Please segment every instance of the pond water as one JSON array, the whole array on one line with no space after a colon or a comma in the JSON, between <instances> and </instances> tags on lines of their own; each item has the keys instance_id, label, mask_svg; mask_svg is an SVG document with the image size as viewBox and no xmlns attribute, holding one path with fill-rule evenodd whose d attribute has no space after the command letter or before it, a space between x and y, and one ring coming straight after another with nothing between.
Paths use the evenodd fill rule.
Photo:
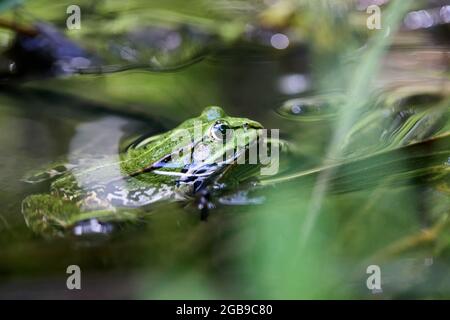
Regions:
<instances>
[{"instance_id":1,"label":"pond water","mask_svg":"<svg viewBox=\"0 0 450 320\"><path fill-rule=\"evenodd\" d=\"M194 8L158 3L149 5L132 19L132 13L143 4L132 0L127 11L113 0L96 5L81 1L86 15L81 31L66 31L69 40L101 57L79 74L71 74L80 62L47 74L30 67L37 61L16 60L20 71L2 81L0 94L0 298L355 298L450 297L448 166L450 154L448 114L450 109L450 94L448 33L437 27L429 31L401 29L388 53L377 56L377 41L374 49L363 40L369 36L347 20L327 21L313 35L307 36L296 18L281 27L267 17L262 26L251 17L267 8L239 1L231 8L221 1L211 7L196 1ZM230 201L232 205L217 204L206 221L202 221L193 203L155 203L137 223L108 224L100 233L82 232L94 227L85 225L63 237L45 237L30 230L21 211L22 201L31 194L48 193L50 183L28 184L23 178L58 161L69 162L88 157L118 156L125 144L142 135L155 135L170 130L183 121L198 116L206 106L222 106L228 114L261 122L267 128L279 129L281 139L288 145L288 152L280 155L280 175L262 180L262 188L251 189L260 200L239 205L245 196ZM63 4L52 5L44 1L35 1L22 8L63 32L66 14L59 15ZM383 289L373 292L366 287L369 265L381 265ZM67 290L67 269L72 264L82 269L82 290ZM331 13L319 5L303 17L309 19ZM214 17L224 24L222 29L213 21ZM9 41L14 34L3 30ZM344 163L327 171L324 167ZM345 134L335 143L341 129ZM8 9L4 18L11 18Z\"/></svg>"}]
</instances>

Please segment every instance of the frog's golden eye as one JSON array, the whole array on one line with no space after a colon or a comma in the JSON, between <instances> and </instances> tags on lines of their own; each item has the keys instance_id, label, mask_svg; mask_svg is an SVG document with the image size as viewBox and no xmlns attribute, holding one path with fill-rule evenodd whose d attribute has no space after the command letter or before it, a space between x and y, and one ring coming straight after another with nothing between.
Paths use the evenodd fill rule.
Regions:
<instances>
[{"instance_id":1,"label":"frog's golden eye","mask_svg":"<svg viewBox=\"0 0 450 320\"><path fill-rule=\"evenodd\" d=\"M231 138L233 131L227 123L223 121L218 121L211 127L210 132L211 135L214 139L223 141L227 138Z\"/></svg>"}]
</instances>

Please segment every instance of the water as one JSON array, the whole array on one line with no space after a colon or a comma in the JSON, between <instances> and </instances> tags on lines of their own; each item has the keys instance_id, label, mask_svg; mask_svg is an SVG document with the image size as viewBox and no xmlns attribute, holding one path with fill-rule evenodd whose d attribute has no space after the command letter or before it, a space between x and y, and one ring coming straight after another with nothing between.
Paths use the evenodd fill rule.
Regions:
<instances>
[{"instance_id":1,"label":"water","mask_svg":"<svg viewBox=\"0 0 450 320\"><path fill-rule=\"evenodd\" d=\"M449 297L450 293L447 213L449 205L447 178L437 183L429 179L429 173L448 172L448 137L366 160L360 158L387 149L378 131L357 131L356 162L339 168L329 179L330 192L326 193L308 244L302 247L299 242L317 176L313 174L304 179L296 179L224 198L206 222L202 222L192 203L157 203L138 221L116 224L101 223L95 219L84 221L63 238L45 238L33 233L26 225L20 206L23 199L31 194L48 192L48 183L28 184L22 181L30 173L62 158L73 162L94 154L115 157L127 142L142 134L150 135L169 130L185 119L197 116L207 105L220 105L229 115L247 117L260 122L267 128L279 128L281 138L289 142L291 153L280 160L284 177L291 177L334 160L326 157L342 97L325 101L316 113L309 97L329 97L345 91L348 78L365 47L349 36L352 26L341 25L339 17L321 27L327 41L321 41L314 31L307 39L294 32L272 30L274 22L267 18L263 29L252 20L242 30L239 22L262 8L238 2L230 9L226 3L219 2L209 11L198 4L193 8L157 3L150 13L174 22L187 20L196 27L171 30L164 24L148 34L148 19L143 9L134 23L128 26L129 11L123 18L124 31L111 38L110 29L100 30L97 19L87 20L82 33L69 36L85 46L93 41L91 30L98 30L98 37L117 41L116 51L105 54L102 40L95 43L97 52L110 67L156 55L160 59L136 70L104 75L90 74L41 78L36 74L23 84L2 85L0 92L0 149L0 297L41 298L299 298ZM425 87L448 97L448 48L441 39L441 29L432 29L424 34L401 33L398 43L380 63L381 71L368 91L370 106L375 108L381 97L393 87L408 88L415 94ZM366 267L372 264L380 265L384 276L382 293L375 295L365 287ZM66 268L73 264L80 265L83 274L82 291L66 290ZM28 10L60 26L64 21L54 6L30 4ZM148 72L165 58L168 68L200 54L203 58L175 72ZM411 130L390 119L383 136L407 137ZM278 107L306 96L307 114L291 109L287 117ZM108 2L109 7L90 8L93 18L98 10L121 12L119 3ZM336 31L336 41L326 38L327 27ZM448 134L448 124L438 126L434 133ZM362 103L360 119L369 119ZM182 51L183 38L193 45ZM158 41L149 46L144 34ZM244 40L232 42L242 31ZM431 234L430 238L421 237L424 229ZM208 18L222 22L208 23ZM443 151L436 156L432 150ZM179 31L188 32L181 38Z\"/></svg>"},{"instance_id":2,"label":"water","mask_svg":"<svg viewBox=\"0 0 450 320\"><path fill-rule=\"evenodd\" d=\"M103 155L117 157L122 142L129 141L142 134L150 135L169 130L175 121L167 121L163 125L156 115L153 120L150 112L145 116L112 111L107 106L70 95L38 89L22 87L10 89L2 93L1 113L2 117L1 131L10 133L2 138L2 146L8 149L10 153L2 153L3 166L1 172L0 183L2 187L1 228L0 242L5 249L1 251L2 297L99 297L138 297L141 277L159 277L169 269L183 264L191 259L200 260L194 263L202 268L204 252L217 250L227 222L217 218L224 214L220 209L215 211L207 223L201 223L196 209L177 204L167 204L155 205L142 220L129 224L99 224L92 219L79 224L63 238L46 239L33 233L27 226L20 207L21 202L27 195L48 192L49 183L29 184L22 180L29 174L61 159L76 163L80 159L96 156L101 160ZM65 270L69 264L80 264L86 277L86 291L82 293L71 293L65 289ZM110 294L117 287L120 292ZM237 210L227 210L231 214Z\"/></svg>"}]
</instances>

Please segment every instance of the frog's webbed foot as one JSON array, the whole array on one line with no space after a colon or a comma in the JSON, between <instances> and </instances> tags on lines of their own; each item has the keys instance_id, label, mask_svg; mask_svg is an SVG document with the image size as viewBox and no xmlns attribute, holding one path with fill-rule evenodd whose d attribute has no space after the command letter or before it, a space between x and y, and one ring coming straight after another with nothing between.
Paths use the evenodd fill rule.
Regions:
<instances>
[{"instance_id":1,"label":"frog's webbed foot","mask_svg":"<svg viewBox=\"0 0 450 320\"><path fill-rule=\"evenodd\" d=\"M215 207L212 201L211 200L211 194L210 190L209 190L205 188L205 189L200 190L197 194L196 204L198 209L200 213L200 218L202 221L206 221L209 215L210 210L214 208Z\"/></svg>"}]
</instances>

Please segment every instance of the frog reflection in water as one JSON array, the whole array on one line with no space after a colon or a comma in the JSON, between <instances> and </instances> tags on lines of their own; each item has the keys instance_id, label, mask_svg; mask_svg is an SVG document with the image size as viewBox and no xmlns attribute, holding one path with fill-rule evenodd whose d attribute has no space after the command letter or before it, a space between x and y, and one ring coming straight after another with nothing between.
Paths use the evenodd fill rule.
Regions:
<instances>
[{"instance_id":1,"label":"frog reflection in water","mask_svg":"<svg viewBox=\"0 0 450 320\"><path fill-rule=\"evenodd\" d=\"M245 169L238 172L237 158L245 156L248 149L259 141L262 125L252 120L227 116L221 108L213 106L205 109L199 117L187 120L173 130L152 137L142 137L131 144L115 161L101 160L82 166L74 164L56 167L32 176L26 181L35 182L52 179L49 194L40 194L28 196L22 203L22 211L29 227L35 232L46 235L63 235L67 230L80 223L95 222L98 228L102 229L102 222L132 220L144 212L147 206L158 201L183 201L194 199L204 220L213 204L210 201L211 192L222 191L243 182L257 173L258 164L244 165Z\"/></svg>"}]
</instances>

